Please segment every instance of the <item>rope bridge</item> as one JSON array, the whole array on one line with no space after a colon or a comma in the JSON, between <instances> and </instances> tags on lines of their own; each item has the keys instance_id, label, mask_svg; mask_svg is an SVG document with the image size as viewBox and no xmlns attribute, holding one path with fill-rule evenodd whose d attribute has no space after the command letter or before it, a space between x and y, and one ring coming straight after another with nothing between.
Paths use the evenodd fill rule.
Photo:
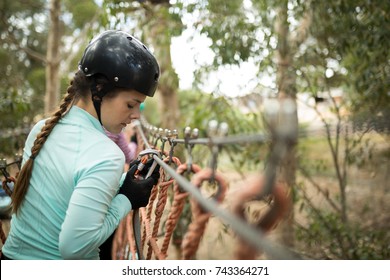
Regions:
<instances>
[{"instance_id":1,"label":"rope bridge","mask_svg":"<svg viewBox=\"0 0 390 280\"><path fill-rule=\"evenodd\" d=\"M156 161L160 168L161 176L159 182L153 189L148 206L140 209L138 213L130 213L121 223L114 238L112 250L112 259L152 259L163 260L168 258L168 248L172 240L173 233L178 223L189 198L192 218L181 244L181 259L191 259L195 257L209 220L212 215L216 216L231 227L238 236L238 240L234 254L233 259L253 259L262 252L272 259L300 259L300 256L286 248L269 240L265 235L268 231L272 230L288 210L290 201L284 185L276 182L276 167L288 148L288 143L291 139L292 128L285 124L282 129L273 131L274 135L268 136L264 134L226 136L227 126L223 123L219 124L213 121L209 123L208 138L197 138L199 130L186 127L184 131L184 138L179 140L177 131L153 127L142 118L134 124L136 129L139 146L139 150L148 149L157 149L157 143L161 141L160 156L154 154L150 156ZM273 146L267 167L263 175L259 174L238 191L230 205L231 211L226 210L222 206L228 187L228 183L217 169L217 156L222 145L259 142L263 142L273 141ZM245 217L245 202L262 199L268 196L272 198L269 209L256 224L250 224ZM209 146L212 153L211 165L203 168L193 162L191 153L193 146L198 144ZM217 192L210 198L206 198L201 191L201 187L206 182L217 183ZM173 155L176 144L184 144L187 152L187 159L184 163L178 158ZM164 210L169 207L162 234L159 233ZM169 190L171 190L172 201L170 206L167 202ZM170 145L169 153L164 150L164 146L167 141ZM186 178L192 173L191 180ZM150 146L149 142L155 143Z\"/></svg>"},{"instance_id":2,"label":"rope bridge","mask_svg":"<svg viewBox=\"0 0 390 280\"><path fill-rule=\"evenodd\" d=\"M172 241L173 234L188 201L191 209L191 221L183 238L180 249L182 259L194 259L211 216L215 216L228 225L237 235L237 242L232 259L254 259L261 253L265 253L270 259L301 259L296 253L268 239L265 234L273 229L288 210L290 201L284 185L276 182L276 169L280 161L286 152L290 141L294 135L289 122L271 131L271 135L260 134L227 136L227 125L213 121L209 123L208 138L198 138L198 130L186 127L184 131L184 138L178 140L178 134L176 130L158 129L147 123L142 117L140 121L135 122L138 141L138 154L142 150L153 150L157 148L157 143L161 141L161 147L158 154L145 155L144 157L153 158L160 170L160 181L153 189L147 206L131 212L122 220L116 231L112 246L112 258L118 260L156 259L163 260L169 257L168 249ZM222 207L228 188L228 183L221 173L217 170L217 158L222 145L248 143L263 143L272 141L273 145L267 166L263 174L259 174L239 190L230 203L230 211ZM251 224L245 216L245 203L256 200L261 200L267 197L272 199L268 206L268 210L255 224ZM209 145L212 155L210 166L202 167L192 162L192 149L194 145ZM206 183L214 183L218 189L212 197L207 198L202 194L201 187ZM186 162L182 162L179 158L174 156L174 149L177 144L184 144L187 152ZM0 167L6 179L3 183L3 188L8 188L6 184L15 179L6 172L8 165L3 163ZM6 236L1 226L1 238L4 245ZM288 120L290 111L285 110L283 119ZM164 151L164 145L168 141L170 148L169 152Z\"/></svg>"}]
</instances>

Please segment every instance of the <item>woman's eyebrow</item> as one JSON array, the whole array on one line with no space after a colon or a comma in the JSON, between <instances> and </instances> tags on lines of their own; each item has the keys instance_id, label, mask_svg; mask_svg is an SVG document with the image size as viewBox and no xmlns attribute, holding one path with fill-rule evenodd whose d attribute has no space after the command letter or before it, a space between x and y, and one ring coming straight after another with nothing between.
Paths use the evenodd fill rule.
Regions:
<instances>
[{"instance_id":1,"label":"woman's eyebrow","mask_svg":"<svg viewBox=\"0 0 390 280\"><path fill-rule=\"evenodd\" d=\"M143 102L144 101L142 101L138 99L135 98L131 100L134 101L140 104Z\"/></svg>"}]
</instances>

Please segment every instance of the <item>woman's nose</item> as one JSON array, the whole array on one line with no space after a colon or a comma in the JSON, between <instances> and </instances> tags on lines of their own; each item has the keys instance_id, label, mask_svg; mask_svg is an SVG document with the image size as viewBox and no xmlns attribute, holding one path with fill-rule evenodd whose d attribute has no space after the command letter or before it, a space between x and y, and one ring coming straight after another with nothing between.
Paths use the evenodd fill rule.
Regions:
<instances>
[{"instance_id":1,"label":"woman's nose","mask_svg":"<svg viewBox=\"0 0 390 280\"><path fill-rule=\"evenodd\" d=\"M140 107L138 106L134 108L133 107L132 113L131 111L130 118L131 120L135 119L139 119L140 117Z\"/></svg>"}]
</instances>

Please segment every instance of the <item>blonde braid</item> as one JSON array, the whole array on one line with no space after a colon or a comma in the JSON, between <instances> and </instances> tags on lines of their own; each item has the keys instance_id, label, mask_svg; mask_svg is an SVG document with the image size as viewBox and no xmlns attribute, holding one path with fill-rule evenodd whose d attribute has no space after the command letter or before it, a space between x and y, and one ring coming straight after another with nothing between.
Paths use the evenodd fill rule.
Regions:
<instances>
[{"instance_id":1,"label":"blonde braid","mask_svg":"<svg viewBox=\"0 0 390 280\"><path fill-rule=\"evenodd\" d=\"M53 129L62 117L66 114L68 109L72 103L76 95L76 91L73 85L72 81L68 88L67 93L64 97L60 105L58 110L46 121L40 133L38 134L36 139L31 150L31 155L22 168L19 174L16 182L14 188L12 196L12 211L17 214L27 192L29 185L34 163L34 160L43 146Z\"/></svg>"}]
</instances>

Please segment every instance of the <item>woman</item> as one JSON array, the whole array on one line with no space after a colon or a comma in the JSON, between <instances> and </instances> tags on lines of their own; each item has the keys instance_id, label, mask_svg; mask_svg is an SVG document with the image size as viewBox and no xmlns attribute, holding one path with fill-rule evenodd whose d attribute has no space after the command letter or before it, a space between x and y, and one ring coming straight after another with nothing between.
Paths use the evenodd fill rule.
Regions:
<instances>
[{"instance_id":1,"label":"woman","mask_svg":"<svg viewBox=\"0 0 390 280\"><path fill-rule=\"evenodd\" d=\"M38 122L31 131L26 141L23 157L23 167L18 177L12 197L13 212L10 231L2 250L2 259L99 259L99 247L113 232L120 222L130 211L147 205L152 187L158 182L159 174L157 167L150 178L143 180L136 180L134 175L138 165L133 164L127 173L123 174L125 159L123 153L117 145L105 135L105 130L118 135L132 120L139 118L140 112L139 106L148 96L153 97L157 86L160 73L156 59L142 43L127 33L120 31L106 31L91 41L85 50L77 72L59 108L49 119ZM143 173L149 171L144 168Z\"/></svg>"}]
</instances>

